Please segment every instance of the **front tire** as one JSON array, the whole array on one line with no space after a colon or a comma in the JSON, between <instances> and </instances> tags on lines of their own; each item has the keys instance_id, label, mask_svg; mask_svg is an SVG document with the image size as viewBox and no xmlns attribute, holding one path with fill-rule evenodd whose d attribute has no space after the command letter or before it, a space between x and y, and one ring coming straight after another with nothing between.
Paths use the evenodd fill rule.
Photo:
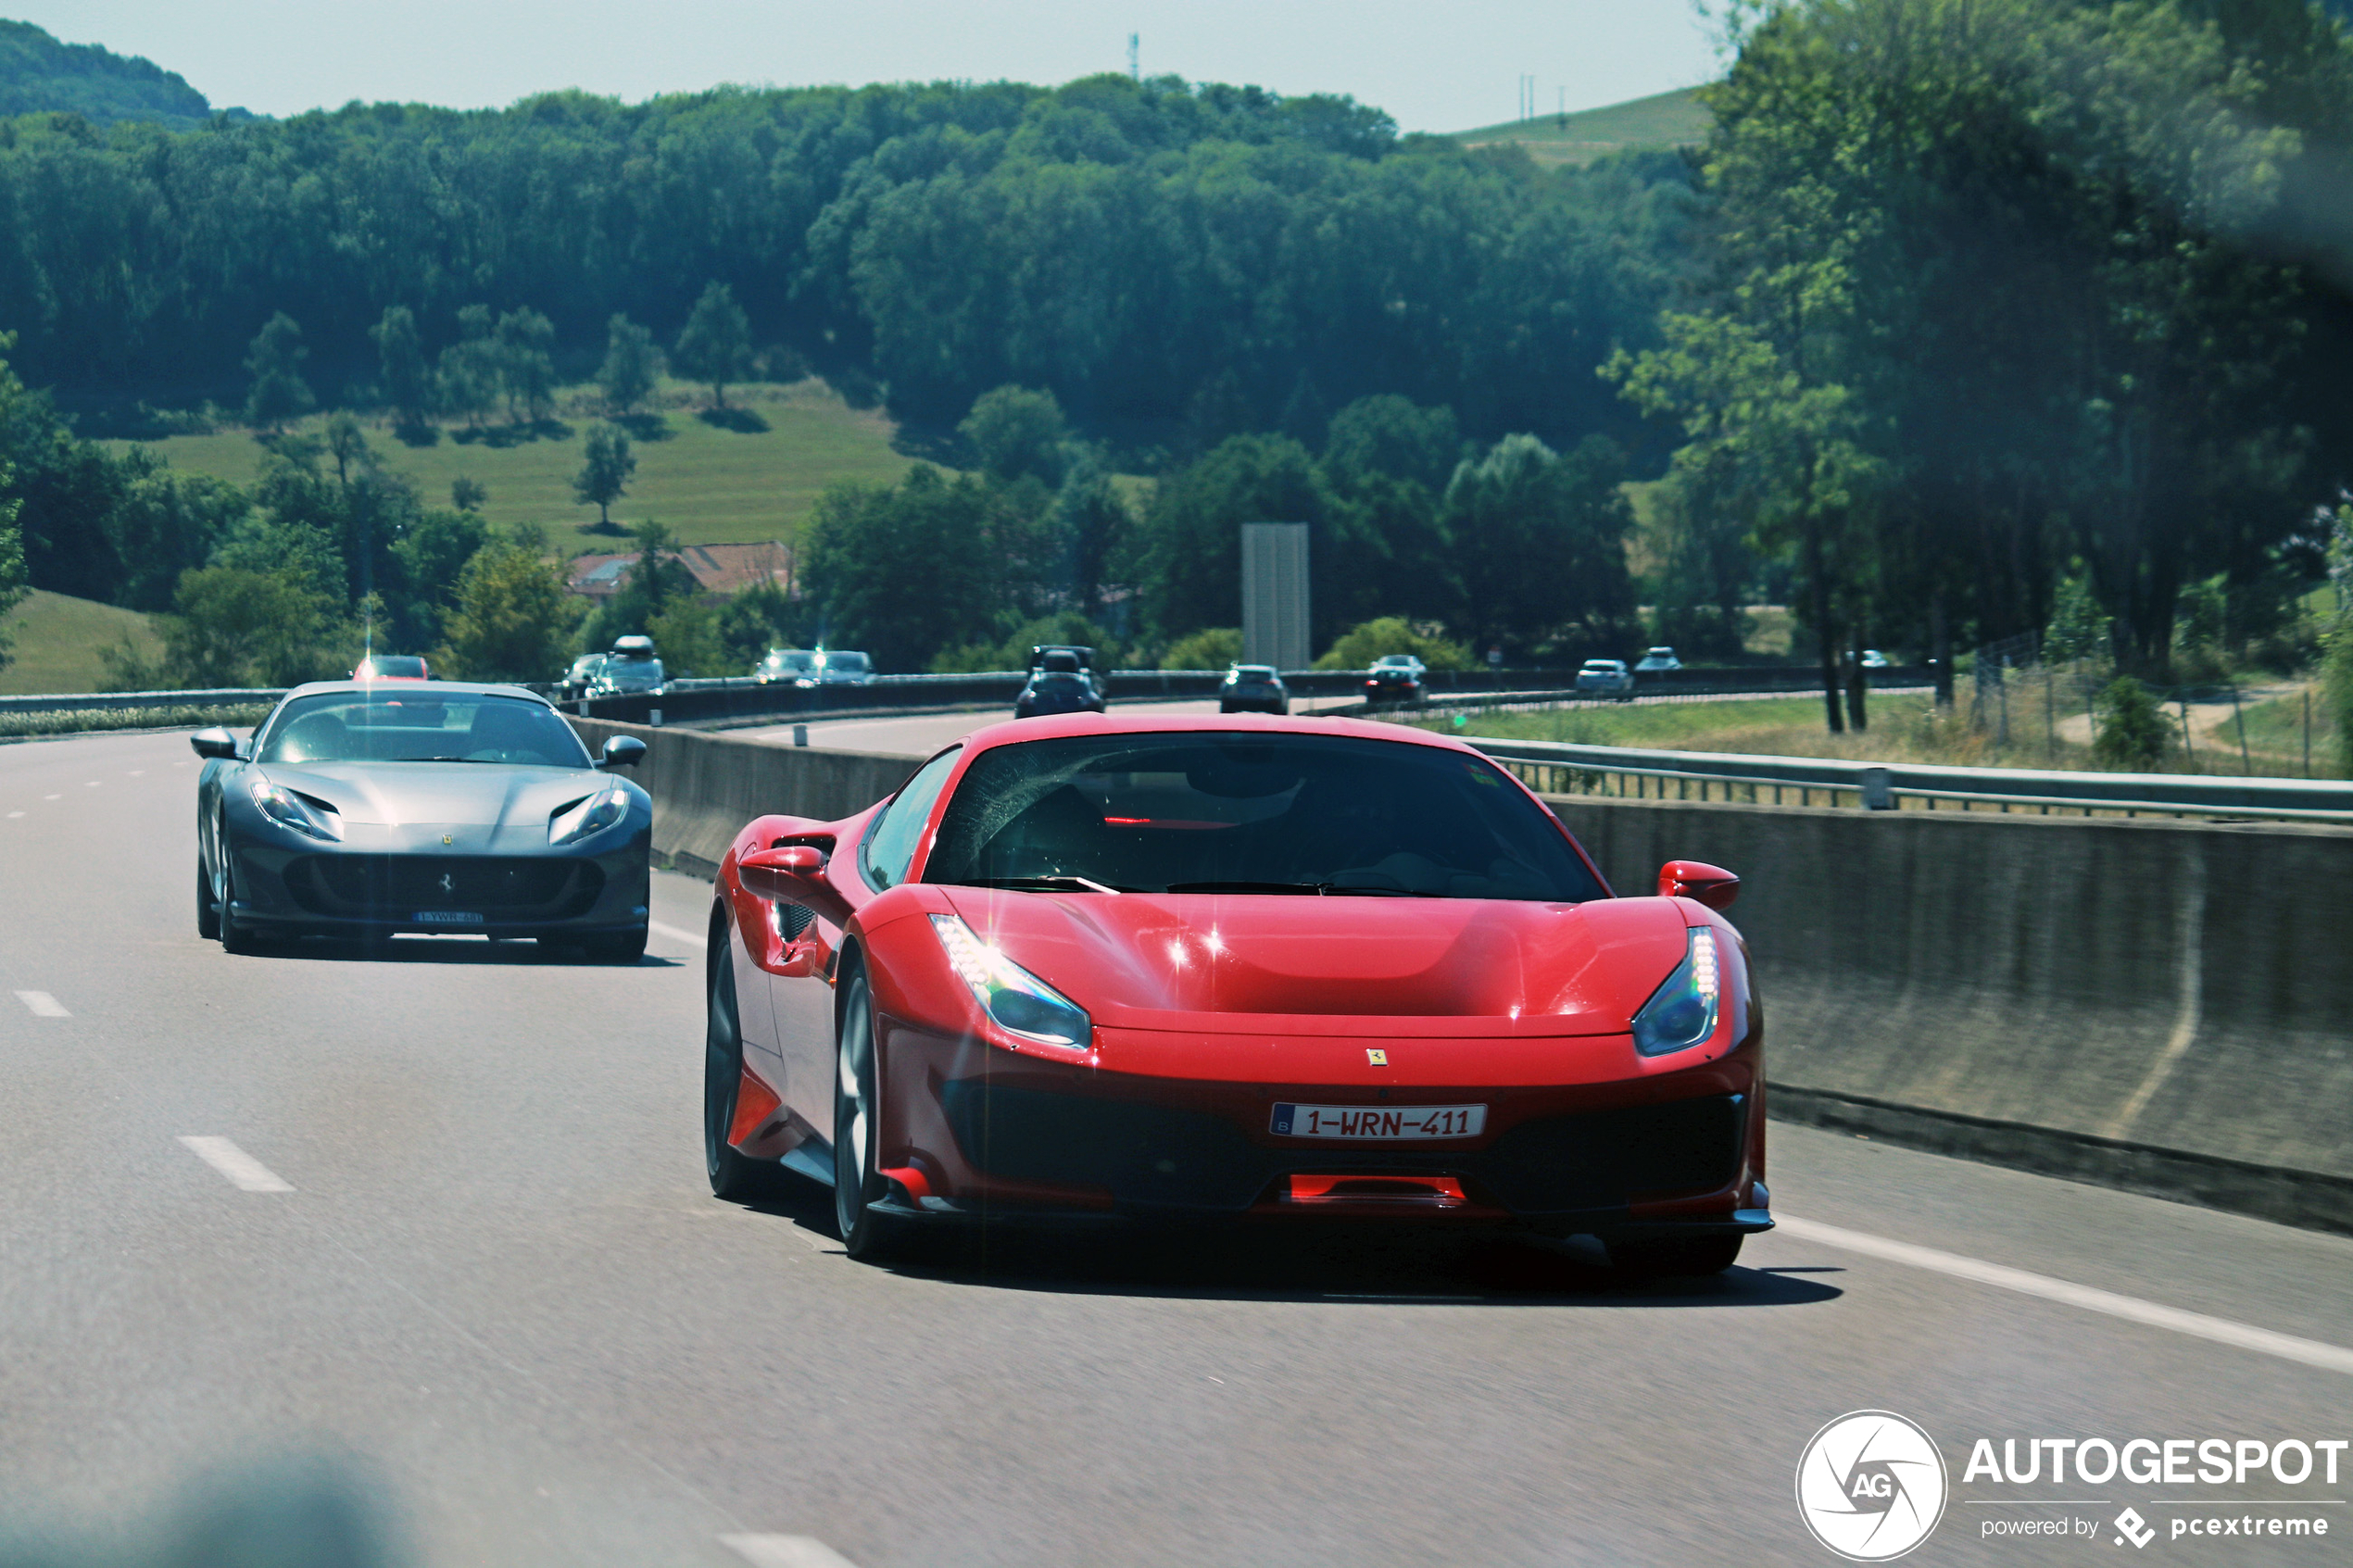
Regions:
<instances>
[{"instance_id":1,"label":"front tire","mask_svg":"<svg viewBox=\"0 0 2353 1568\"><path fill-rule=\"evenodd\" d=\"M234 892L233 859L224 859L220 876L220 891L215 919L219 940L224 952L234 955L249 955L258 951L259 944L257 935L239 923L233 914Z\"/></svg>"},{"instance_id":2,"label":"front tire","mask_svg":"<svg viewBox=\"0 0 2353 1568\"><path fill-rule=\"evenodd\" d=\"M630 933L616 936L601 936L589 939L582 945L591 961L612 965L635 965L643 959L648 941L648 928L639 927Z\"/></svg>"},{"instance_id":3,"label":"front tire","mask_svg":"<svg viewBox=\"0 0 2353 1568\"><path fill-rule=\"evenodd\" d=\"M1646 1278L1703 1277L1722 1273L1736 1262L1744 1238L1739 1235L1722 1236L1657 1239L1609 1243L1608 1250L1612 1264L1625 1273Z\"/></svg>"},{"instance_id":4,"label":"front tire","mask_svg":"<svg viewBox=\"0 0 2353 1568\"><path fill-rule=\"evenodd\" d=\"M743 1070L743 1050L731 951L723 950L715 960L707 997L707 1017L704 1113L707 1174L714 1196L737 1201L749 1195L762 1173L761 1164L736 1151L728 1140L736 1112Z\"/></svg>"},{"instance_id":5,"label":"front tire","mask_svg":"<svg viewBox=\"0 0 2353 1568\"><path fill-rule=\"evenodd\" d=\"M875 1212L873 1205L884 1196L885 1185L877 1169L879 1091L870 985L861 970L846 983L838 1042L834 1137L837 1226L847 1254L855 1260L879 1261L895 1250L900 1238L891 1217Z\"/></svg>"},{"instance_id":6,"label":"front tire","mask_svg":"<svg viewBox=\"0 0 2353 1568\"><path fill-rule=\"evenodd\" d=\"M220 934L220 909L213 897L212 878L200 855L196 865L196 926L200 939L218 940Z\"/></svg>"}]
</instances>

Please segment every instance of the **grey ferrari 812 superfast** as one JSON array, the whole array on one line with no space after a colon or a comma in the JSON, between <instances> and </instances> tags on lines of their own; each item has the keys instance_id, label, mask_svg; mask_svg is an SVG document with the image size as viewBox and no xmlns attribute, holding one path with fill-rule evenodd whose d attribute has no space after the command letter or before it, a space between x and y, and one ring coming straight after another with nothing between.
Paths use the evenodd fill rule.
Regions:
<instances>
[{"instance_id":1,"label":"grey ferrari 812 superfast","mask_svg":"<svg viewBox=\"0 0 2353 1568\"><path fill-rule=\"evenodd\" d=\"M520 687L434 682L311 684L291 690L248 740L215 728L191 737L205 764L198 784L198 933L239 952L260 941L312 935L372 940L404 933L469 934L580 947L605 962L636 962L647 945L651 802L645 790L609 771L641 759L644 743L617 735L596 759L547 701Z\"/></svg>"}]
</instances>

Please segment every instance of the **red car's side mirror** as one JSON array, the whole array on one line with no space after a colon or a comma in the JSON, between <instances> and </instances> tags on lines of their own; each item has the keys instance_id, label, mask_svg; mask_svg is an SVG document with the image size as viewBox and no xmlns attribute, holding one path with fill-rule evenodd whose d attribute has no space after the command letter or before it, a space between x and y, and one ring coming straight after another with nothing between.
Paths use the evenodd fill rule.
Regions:
<instances>
[{"instance_id":1,"label":"red car's side mirror","mask_svg":"<svg viewBox=\"0 0 2353 1568\"><path fill-rule=\"evenodd\" d=\"M795 845L751 853L737 862L737 877L743 887L755 896L799 904L838 925L853 911L826 875L828 858L824 850L811 845Z\"/></svg>"},{"instance_id":2,"label":"red car's side mirror","mask_svg":"<svg viewBox=\"0 0 2353 1568\"><path fill-rule=\"evenodd\" d=\"M1702 862L1674 859L1663 865L1658 877L1658 892L1661 897L1686 897L1719 911L1729 909L1739 896L1740 878L1730 872Z\"/></svg>"}]
</instances>

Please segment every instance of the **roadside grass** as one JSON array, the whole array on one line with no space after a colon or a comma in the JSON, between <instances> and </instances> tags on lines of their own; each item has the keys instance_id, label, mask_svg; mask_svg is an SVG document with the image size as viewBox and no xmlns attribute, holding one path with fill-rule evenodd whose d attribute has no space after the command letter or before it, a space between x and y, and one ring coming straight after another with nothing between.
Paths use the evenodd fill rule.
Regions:
<instances>
[{"instance_id":1,"label":"roadside grass","mask_svg":"<svg viewBox=\"0 0 2353 1568\"><path fill-rule=\"evenodd\" d=\"M565 554L627 550L626 525L650 518L668 525L682 544L793 541L824 488L839 480L895 483L914 462L892 448L895 427L883 412L851 408L822 381L731 387L724 417L705 419L706 391L666 382L660 411L620 421L631 431L637 469L627 494L612 507L614 533L598 533L596 508L577 503L571 491L587 430L601 419L592 386L560 393L556 417L534 426L443 427L432 445L409 445L382 419L370 422L368 440L381 465L415 480L430 505L447 506L452 480L466 475L488 489L484 516L494 524L535 523L545 528L554 547ZM147 444L175 467L250 487L266 451L251 433L240 430L166 438ZM314 415L296 427L298 433L317 437L325 417Z\"/></svg>"},{"instance_id":2,"label":"roadside grass","mask_svg":"<svg viewBox=\"0 0 2353 1568\"><path fill-rule=\"evenodd\" d=\"M2248 748L2258 764L2258 771L2302 777L2305 768L2309 722L2309 754L2311 776L2324 778L2345 777L2340 757L2338 733L2328 708L2317 691L2295 693L2246 707L2243 715ZM2217 739L2235 747L2236 727L2228 727Z\"/></svg>"},{"instance_id":3,"label":"roadside grass","mask_svg":"<svg viewBox=\"0 0 2353 1568\"><path fill-rule=\"evenodd\" d=\"M128 635L149 659L160 655L160 644L145 614L43 590L35 590L1 622L13 643L9 662L0 669L0 695L25 695L57 692L94 692L101 689L107 673L98 653Z\"/></svg>"}]
</instances>

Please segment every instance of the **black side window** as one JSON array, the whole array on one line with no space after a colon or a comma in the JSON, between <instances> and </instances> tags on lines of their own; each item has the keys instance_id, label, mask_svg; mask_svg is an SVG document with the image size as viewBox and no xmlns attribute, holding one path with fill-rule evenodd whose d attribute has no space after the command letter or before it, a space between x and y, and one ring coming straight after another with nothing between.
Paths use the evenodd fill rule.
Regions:
<instances>
[{"instance_id":1,"label":"black side window","mask_svg":"<svg viewBox=\"0 0 2353 1568\"><path fill-rule=\"evenodd\" d=\"M924 764L886 808L866 835L862 851L862 868L869 884L880 892L903 882L934 805L958 759L961 747L952 747Z\"/></svg>"}]
</instances>

